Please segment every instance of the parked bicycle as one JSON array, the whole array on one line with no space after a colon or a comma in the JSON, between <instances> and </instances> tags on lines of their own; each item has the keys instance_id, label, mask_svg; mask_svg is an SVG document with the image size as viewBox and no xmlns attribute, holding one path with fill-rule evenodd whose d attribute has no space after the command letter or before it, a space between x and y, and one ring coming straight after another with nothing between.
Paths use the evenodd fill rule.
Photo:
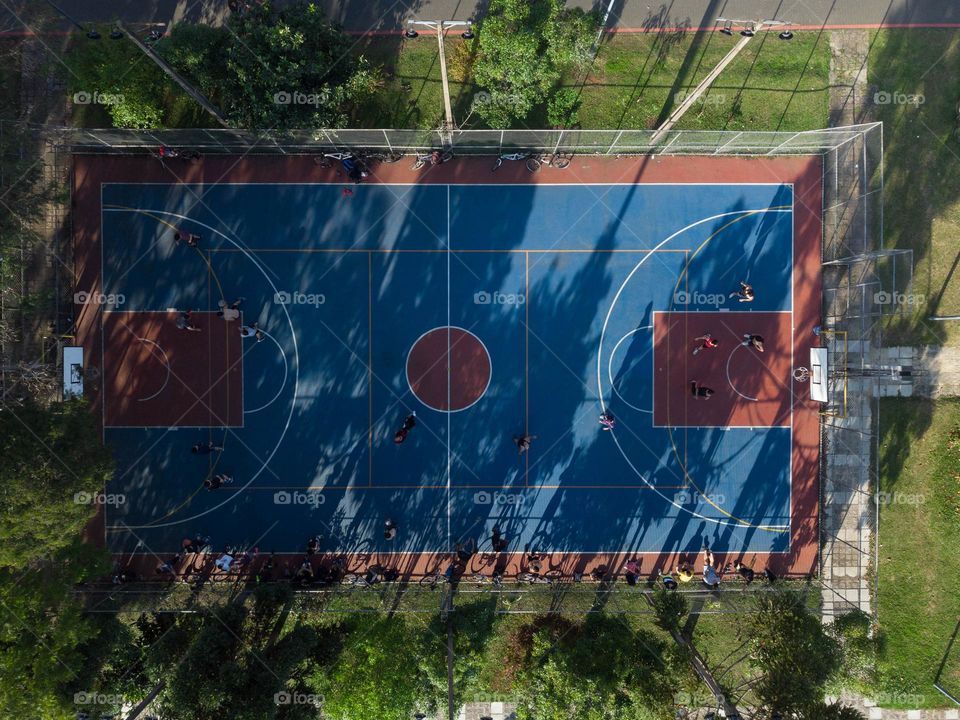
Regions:
<instances>
[{"instance_id":1,"label":"parked bicycle","mask_svg":"<svg viewBox=\"0 0 960 720\"><path fill-rule=\"evenodd\" d=\"M526 160L531 157L531 153L501 153L498 157L491 171L491 172L495 172L503 165L504 161L517 161Z\"/></svg>"},{"instance_id":2,"label":"parked bicycle","mask_svg":"<svg viewBox=\"0 0 960 720\"><path fill-rule=\"evenodd\" d=\"M443 151L435 150L428 154L417 154L412 169L418 170L427 165L436 166L448 162L454 157L452 151Z\"/></svg>"},{"instance_id":3,"label":"parked bicycle","mask_svg":"<svg viewBox=\"0 0 960 720\"><path fill-rule=\"evenodd\" d=\"M545 165L559 169L564 169L568 167L572 161L573 157L573 153L566 153L556 152L551 154L533 154L527 157L526 162L527 169L532 173L536 173Z\"/></svg>"},{"instance_id":4,"label":"parked bicycle","mask_svg":"<svg viewBox=\"0 0 960 720\"><path fill-rule=\"evenodd\" d=\"M551 584L562 580L563 576L561 570L549 570L543 573L539 573L528 571L518 573L516 580L521 583L538 584Z\"/></svg>"}]
</instances>

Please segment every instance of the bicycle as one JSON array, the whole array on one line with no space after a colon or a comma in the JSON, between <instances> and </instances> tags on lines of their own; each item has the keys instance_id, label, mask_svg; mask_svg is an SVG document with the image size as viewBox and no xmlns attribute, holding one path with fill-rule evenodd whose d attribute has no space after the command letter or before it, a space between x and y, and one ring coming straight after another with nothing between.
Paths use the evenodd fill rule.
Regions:
<instances>
[{"instance_id":1,"label":"bicycle","mask_svg":"<svg viewBox=\"0 0 960 720\"><path fill-rule=\"evenodd\" d=\"M339 584L351 587L369 588L382 582L382 577L380 572L369 569L364 573L346 573L339 579Z\"/></svg>"},{"instance_id":2,"label":"bicycle","mask_svg":"<svg viewBox=\"0 0 960 720\"><path fill-rule=\"evenodd\" d=\"M378 151L372 152L365 151L358 154L358 159L364 162L376 162L388 164L396 163L403 158L403 154L389 151L385 152Z\"/></svg>"},{"instance_id":3,"label":"bicycle","mask_svg":"<svg viewBox=\"0 0 960 720\"><path fill-rule=\"evenodd\" d=\"M545 165L559 169L566 169L572 161L573 153L560 153L559 151L552 154L538 154L532 155L527 159L526 164L527 169L532 173L538 172L544 164Z\"/></svg>"},{"instance_id":4,"label":"bicycle","mask_svg":"<svg viewBox=\"0 0 960 720\"><path fill-rule=\"evenodd\" d=\"M516 578L518 583L541 584L551 584L560 581L563 576L561 571L557 570L549 570L544 573L537 573L529 571L518 573Z\"/></svg>"},{"instance_id":5,"label":"bicycle","mask_svg":"<svg viewBox=\"0 0 960 720\"><path fill-rule=\"evenodd\" d=\"M454 567L451 565L448 569L442 572L438 569L429 575L425 576L418 581L418 585L422 587L426 587L432 590L436 589L438 585L445 584L449 584L453 582Z\"/></svg>"},{"instance_id":6,"label":"bicycle","mask_svg":"<svg viewBox=\"0 0 960 720\"><path fill-rule=\"evenodd\" d=\"M483 573L477 572L472 575L469 579L470 582L479 586L491 585L496 588L502 587L503 579L502 573L495 572L491 577Z\"/></svg>"},{"instance_id":7,"label":"bicycle","mask_svg":"<svg viewBox=\"0 0 960 720\"><path fill-rule=\"evenodd\" d=\"M333 160L341 161L348 159L353 159L353 154L349 153L334 152L332 153L323 153L320 155L313 158L314 163L322 167L328 168L333 166Z\"/></svg>"},{"instance_id":8,"label":"bicycle","mask_svg":"<svg viewBox=\"0 0 960 720\"><path fill-rule=\"evenodd\" d=\"M452 151L443 151L435 150L428 154L417 154L412 169L418 170L427 165L433 166L442 164L450 161L453 157Z\"/></svg>"},{"instance_id":9,"label":"bicycle","mask_svg":"<svg viewBox=\"0 0 960 720\"><path fill-rule=\"evenodd\" d=\"M531 153L504 153L499 155L491 172L494 172L500 168L504 161L515 161L526 160L532 157Z\"/></svg>"}]
</instances>

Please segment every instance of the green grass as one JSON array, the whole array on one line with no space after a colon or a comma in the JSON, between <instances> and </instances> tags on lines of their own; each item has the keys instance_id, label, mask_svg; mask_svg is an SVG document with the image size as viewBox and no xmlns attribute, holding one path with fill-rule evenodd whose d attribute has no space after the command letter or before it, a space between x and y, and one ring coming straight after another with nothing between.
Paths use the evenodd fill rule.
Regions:
<instances>
[{"instance_id":1,"label":"green grass","mask_svg":"<svg viewBox=\"0 0 960 720\"><path fill-rule=\"evenodd\" d=\"M384 76L383 86L374 99L361 108L355 118L355 126L370 128L395 128L434 129L440 126L444 117L444 109L438 46L434 37L423 35L415 39L387 38L378 37L363 41L355 47L355 52L365 57L376 67L381 68ZM461 120L468 114L474 91L473 86L467 81L469 60L464 54L465 44L452 35L446 46L451 99L456 117Z\"/></svg>"},{"instance_id":2,"label":"green grass","mask_svg":"<svg viewBox=\"0 0 960 720\"><path fill-rule=\"evenodd\" d=\"M770 36L757 36L715 80L707 94L690 109L677 125L676 129L781 130L804 130L824 127L828 120L829 49L827 35L818 33L797 33L793 42L781 42ZM718 33L705 36L638 34L615 36L604 44L583 88L580 122L584 128L652 128L658 126L678 104L680 94L691 91L723 57L736 41Z\"/></svg>"},{"instance_id":3,"label":"green grass","mask_svg":"<svg viewBox=\"0 0 960 720\"><path fill-rule=\"evenodd\" d=\"M803 130L825 127L828 121L829 48L826 34L797 32L794 42L786 43L762 35L751 42L717 80L703 102L697 103L677 125L678 129ZM562 85L580 90L579 126L590 129L653 128L673 110L678 93L690 91L731 48L734 40L712 33L701 41L689 34L671 35L641 34L614 36L605 41L587 77L568 77ZM385 71L385 82L376 100L363 108L357 119L362 127L437 128L444 114L437 45L431 36L414 39L376 38L358 45L356 50ZM471 59L464 43L452 35L446 47L455 120L463 127L482 128L483 123L469 112L477 88L470 82ZM516 127L547 127L544 107Z\"/></svg>"},{"instance_id":4,"label":"green grass","mask_svg":"<svg viewBox=\"0 0 960 720\"><path fill-rule=\"evenodd\" d=\"M934 30L886 30L875 33L869 55L868 80L876 90L923 97L923 102L877 105L871 114L884 122L885 157L884 242L887 247L909 248L914 251L914 280L912 292L923 296L916 313L887 327L889 343L933 343L956 344L960 339L960 324L928 322L927 316L960 314L960 283L953 282L960 256L960 141L955 134L960 86L960 38L954 31Z\"/></svg>"},{"instance_id":5,"label":"green grass","mask_svg":"<svg viewBox=\"0 0 960 720\"><path fill-rule=\"evenodd\" d=\"M938 665L960 615L960 577L956 570L957 549L960 545L960 402L952 400L937 401L889 399L881 401L880 491L895 494L894 502L881 506L879 533L879 595L877 605L881 638L875 690L892 706L942 706L947 702L932 685ZM943 683L960 691L960 655L949 668Z\"/></svg>"}]
</instances>

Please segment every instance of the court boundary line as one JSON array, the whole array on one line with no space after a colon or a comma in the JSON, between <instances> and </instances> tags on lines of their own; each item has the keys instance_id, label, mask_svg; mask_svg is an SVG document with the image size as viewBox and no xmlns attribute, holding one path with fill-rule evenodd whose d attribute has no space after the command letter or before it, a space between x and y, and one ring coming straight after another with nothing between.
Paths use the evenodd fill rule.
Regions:
<instances>
[{"instance_id":1,"label":"court boundary line","mask_svg":"<svg viewBox=\"0 0 960 720\"><path fill-rule=\"evenodd\" d=\"M727 183L655 183L659 185L680 186L705 186L712 185L729 187L749 185L777 187L782 187L788 183L739 183L735 184ZM591 254L595 254L603 251L591 250L562 250L553 249L551 250L513 250L509 251L495 250L483 250L475 252L494 252L498 253L511 252L524 252L528 263L530 253L552 253L575 252ZM666 249L652 249L623 249L619 252L638 253L647 255L657 252L682 252L689 253L689 250ZM585 488L589 489L598 488L605 488L608 486L588 485L579 486L567 485L544 485L531 486L535 488ZM442 250L425 251L427 252L447 252L448 272L448 317L451 310L449 291L450 274L449 270L450 254L457 252L449 248ZM652 486L646 484L638 487L672 489L686 489L690 486ZM633 184L623 183L612 184L606 183L596 185L619 187L629 187ZM504 488L503 483L499 485L491 486L457 486L467 489L474 487ZM609 486L609 489L633 489L633 486L621 485ZM293 249L292 252L305 252L316 251L316 249ZM448 491L450 485L449 454L450 450L448 447ZM360 250L359 252L366 252L369 259L376 250ZM283 185L287 183L261 183L266 186ZM379 486L378 489L386 489L400 487L391 485L389 486ZM455 184L447 184L448 199L450 195L450 188ZM450 221L450 205L448 200L448 225ZM294 185L316 184L318 183L288 183ZM173 183L148 183L169 186ZM504 184L489 184L495 187L504 187ZM339 252L333 249L322 249L326 252ZM404 252L401 250L387 250L383 252ZM120 185L128 185L136 183L116 183ZM236 184L250 185L258 183L238 183ZM476 186L480 183L471 183L467 186ZM238 248L230 251L245 252ZM423 488L432 486L410 486ZM342 183L328 183L332 185L339 185ZM103 246L101 242L101 255L103 252ZM412 252L425 252L423 251L408 251ZM448 515L448 529L449 527L449 513ZM472 252L468 250L459 252ZM403 186L409 183L402 183ZM279 250L274 248L274 252Z\"/></svg>"}]
</instances>

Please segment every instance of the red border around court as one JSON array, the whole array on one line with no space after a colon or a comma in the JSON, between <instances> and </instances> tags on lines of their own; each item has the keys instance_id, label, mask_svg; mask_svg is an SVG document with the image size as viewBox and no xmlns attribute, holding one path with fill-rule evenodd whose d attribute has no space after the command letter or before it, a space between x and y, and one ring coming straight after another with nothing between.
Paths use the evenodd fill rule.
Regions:
<instances>
[{"instance_id":1,"label":"red border around court","mask_svg":"<svg viewBox=\"0 0 960 720\"><path fill-rule=\"evenodd\" d=\"M802 364L815 340L812 329L819 324L821 281L821 160L817 156L772 158L663 156L613 157L577 156L566 171L548 168L532 175L519 163L505 164L495 175L490 173L490 158L460 158L442 165L412 172L409 160L374 168L369 182L449 184L454 183L546 184L741 183L788 183L794 186L794 319L793 337L795 364ZM343 184L335 169L316 166L311 156L209 156L196 163L173 163L166 166L148 156L79 155L74 156L73 194L74 216L74 249L77 291L101 293L100 189L102 183L179 182L214 184L221 182L309 182ZM817 404L797 396L794 409L790 553L781 554L747 553L742 561L768 567L782 575L808 576L817 573L819 474L819 421ZM84 347L85 357L99 365L102 307L92 304L75 307L77 343ZM548 558L544 567L561 568L566 575L603 565L617 572L626 558L625 554L595 555L567 553ZM641 557L643 574L653 574L658 567L670 567L680 561L697 563L699 558L671 553L646 553ZM440 564L436 555L393 556L392 560L404 573L416 574L435 569ZM523 564L521 554L504 555L508 575ZM103 515L90 529L91 538L103 543ZM100 387L91 392L99 424L103 399ZM720 565L737 558L718 555ZM149 566L156 559L143 558ZM152 566L143 574L152 575Z\"/></svg>"}]
</instances>

